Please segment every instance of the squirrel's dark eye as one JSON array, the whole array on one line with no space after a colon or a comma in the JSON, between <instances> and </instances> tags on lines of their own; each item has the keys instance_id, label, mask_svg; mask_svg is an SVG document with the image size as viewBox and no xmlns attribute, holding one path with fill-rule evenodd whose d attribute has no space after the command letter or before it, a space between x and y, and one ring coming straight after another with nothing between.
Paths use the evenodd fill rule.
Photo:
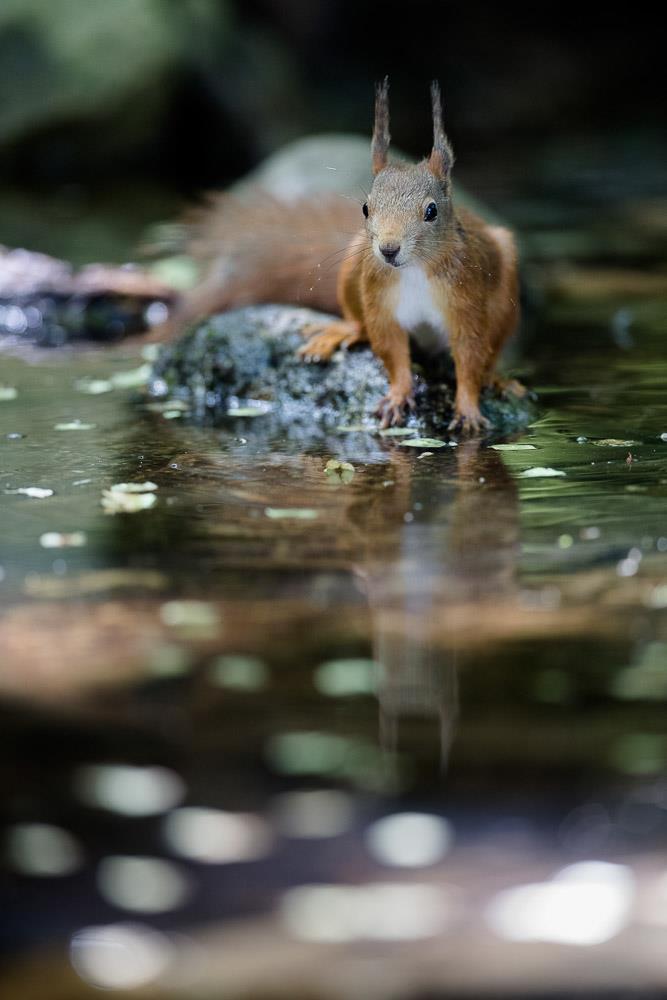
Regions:
<instances>
[{"instance_id":1,"label":"squirrel's dark eye","mask_svg":"<svg viewBox=\"0 0 667 1000\"><path fill-rule=\"evenodd\" d=\"M424 214L424 221L433 221L437 216L437 207L435 202L430 202L426 207Z\"/></svg>"},{"instance_id":2,"label":"squirrel's dark eye","mask_svg":"<svg viewBox=\"0 0 667 1000\"><path fill-rule=\"evenodd\" d=\"M366 218L368 218L369 212L367 203L364 203L362 209L363 213Z\"/></svg>"}]
</instances>

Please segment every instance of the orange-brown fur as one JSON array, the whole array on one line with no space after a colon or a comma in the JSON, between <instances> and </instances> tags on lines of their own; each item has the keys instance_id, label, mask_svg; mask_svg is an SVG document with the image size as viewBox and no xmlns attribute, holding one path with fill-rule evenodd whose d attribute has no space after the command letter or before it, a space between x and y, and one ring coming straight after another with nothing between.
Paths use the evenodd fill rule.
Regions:
<instances>
[{"instance_id":1,"label":"orange-brown fur","mask_svg":"<svg viewBox=\"0 0 667 1000\"><path fill-rule=\"evenodd\" d=\"M371 155L375 178L368 198L365 225L360 230L358 204L339 195L304 198L292 203L279 200L258 188L235 194L218 195L192 219L190 253L205 265L201 283L181 300L166 325L155 333L160 340L172 335L191 321L232 307L261 302L288 302L342 314L342 320L307 330L309 340L299 352L306 361L326 360L337 348L367 340L386 368L391 388L377 409L384 426L402 421L406 408L414 406L410 351L410 333L398 317L401 274L415 273L432 306L431 314L454 360L457 383L453 429L476 433L488 425L479 408L480 390L489 383L521 395L525 390L518 382L502 382L493 372L500 351L517 326L519 314L516 246L510 230L489 224L469 210L456 209L452 202L451 177L453 154L443 129L438 86L432 86L434 141L430 157L418 164L388 163L389 133L388 82L377 87ZM437 217L427 222L425 212L432 203L437 208ZM385 258L384 250L399 247L392 263Z\"/></svg>"},{"instance_id":2,"label":"orange-brown fur","mask_svg":"<svg viewBox=\"0 0 667 1000\"><path fill-rule=\"evenodd\" d=\"M261 188L250 187L242 193L216 193L186 221L189 234L188 252L200 266L203 275L197 286L180 298L167 322L153 332L154 339L166 340L181 332L186 325L215 313L246 305L267 302L292 303L328 312L338 312L337 279L340 263L352 235L358 227L359 207L357 202L338 194L301 198L294 202L281 201Z\"/></svg>"},{"instance_id":3,"label":"orange-brown fur","mask_svg":"<svg viewBox=\"0 0 667 1000\"><path fill-rule=\"evenodd\" d=\"M442 129L439 90L433 87L434 145L430 158L417 165L387 163L389 145L387 83L378 87L372 157L376 177L368 199L368 216L365 228L355 236L338 278L338 297L344 322L328 326L314 334L302 350L304 357L326 358L341 342L366 338L387 369L391 389L377 410L385 425L401 422L406 407L413 406L409 332L397 319L397 298L402 267L418 268L447 335L456 370L457 384L453 427L474 433L487 425L478 407L481 388L498 381L493 374L500 349L515 330L518 320L518 284L516 250L511 232L503 227L489 225L472 212L452 207L450 177L453 155ZM384 260L382 248L399 248L395 263ZM424 210L433 202L438 212L433 221L425 221ZM520 394L524 390L517 382L499 383Z\"/></svg>"}]
</instances>

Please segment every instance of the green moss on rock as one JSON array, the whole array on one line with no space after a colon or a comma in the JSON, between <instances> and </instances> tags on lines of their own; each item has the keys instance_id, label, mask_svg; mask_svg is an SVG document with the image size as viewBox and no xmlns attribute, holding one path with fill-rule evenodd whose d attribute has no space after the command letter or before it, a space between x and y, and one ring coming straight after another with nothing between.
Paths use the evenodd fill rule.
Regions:
<instances>
[{"instance_id":1,"label":"green moss on rock","mask_svg":"<svg viewBox=\"0 0 667 1000\"><path fill-rule=\"evenodd\" d=\"M303 341L303 329L307 324L328 319L308 309L273 305L248 307L212 317L172 345L163 349L154 367L150 390L154 397L170 396L186 401L195 419L212 423L229 421L228 413L258 400L268 404L259 421L289 431L290 436L318 436L344 426L368 425L370 430L376 423L374 409L389 387L383 365L367 346L339 352L325 364L307 364L296 355ZM408 417L407 425L423 436L439 436L445 432L453 413L454 379L452 363L446 358L428 361L428 380L424 376L427 367L414 359L416 412ZM504 434L520 429L535 418L535 406L529 399L517 400L486 389L480 406L496 434Z\"/></svg>"}]
</instances>

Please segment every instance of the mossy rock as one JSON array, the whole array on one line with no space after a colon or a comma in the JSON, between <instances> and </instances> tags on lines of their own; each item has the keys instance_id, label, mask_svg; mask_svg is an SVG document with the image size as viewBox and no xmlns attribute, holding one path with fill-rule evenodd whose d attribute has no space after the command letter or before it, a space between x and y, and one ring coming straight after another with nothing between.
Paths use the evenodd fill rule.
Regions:
<instances>
[{"instance_id":1,"label":"mossy rock","mask_svg":"<svg viewBox=\"0 0 667 1000\"><path fill-rule=\"evenodd\" d=\"M304 326L329 318L307 309L270 305L248 307L212 317L160 352L150 383L150 392L155 398L167 397L185 402L193 419L209 423L225 423L232 416L253 418L255 428L283 433L292 438L317 438L338 428L377 427L374 410L389 388L384 367L367 346L339 352L326 364L307 364L296 355L303 341ZM446 430L453 414L454 374L450 359L428 361L428 379L424 378L425 359L414 359L416 411L407 418L407 425L421 437L449 437ZM536 418L535 402L485 390L481 406L496 436L516 432Z\"/></svg>"}]
</instances>

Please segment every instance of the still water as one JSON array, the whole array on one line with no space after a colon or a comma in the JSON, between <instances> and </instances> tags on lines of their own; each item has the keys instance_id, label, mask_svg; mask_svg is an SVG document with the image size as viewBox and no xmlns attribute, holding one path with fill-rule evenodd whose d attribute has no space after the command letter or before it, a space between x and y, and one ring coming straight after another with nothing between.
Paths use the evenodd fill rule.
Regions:
<instances>
[{"instance_id":1,"label":"still water","mask_svg":"<svg viewBox=\"0 0 667 1000\"><path fill-rule=\"evenodd\" d=\"M94 996L99 988L169 997L274 997L565 996L659 996L667 986L667 431L664 273L652 263L667 240L666 208L627 205L622 241L609 211L586 212L570 192L508 197L501 208L523 231L536 285L550 291L535 307L516 370L539 393L539 419L522 434L497 446L471 441L424 454L398 439L350 433L336 449L355 470L343 477L325 473L329 449L261 435L258 416L229 418L220 428L191 427L181 412L152 409L139 387L147 372L140 342L106 349L3 354L0 408L0 686L3 873L0 886L1 996L47 1000ZM121 483L144 483L140 510L120 513L103 492Z\"/></svg>"}]
</instances>

